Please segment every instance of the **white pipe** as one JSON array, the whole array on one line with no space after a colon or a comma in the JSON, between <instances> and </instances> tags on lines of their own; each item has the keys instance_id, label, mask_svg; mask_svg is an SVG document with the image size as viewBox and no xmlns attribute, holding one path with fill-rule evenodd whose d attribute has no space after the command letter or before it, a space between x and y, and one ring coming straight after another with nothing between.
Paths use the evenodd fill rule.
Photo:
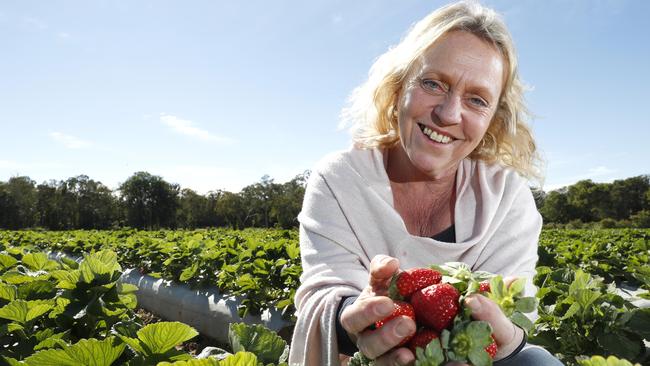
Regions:
<instances>
[{"instance_id":1,"label":"white pipe","mask_svg":"<svg viewBox=\"0 0 650 366\"><path fill-rule=\"evenodd\" d=\"M140 307L160 317L170 321L179 321L194 327L200 333L224 344L228 344L228 328L230 323L243 322L249 324L262 324L275 332L290 331L291 323L283 318L280 311L276 309L264 310L260 316L247 315L244 319L238 316L237 309L243 298L235 296L221 295L217 288L201 289L192 289L186 285L141 274L136 269L125 269L119 281L137 286L136 296ZM59 252L50 252L48 257L58 260L65 256L78 262L82 258Z\"/></svg>"}]
</instances>

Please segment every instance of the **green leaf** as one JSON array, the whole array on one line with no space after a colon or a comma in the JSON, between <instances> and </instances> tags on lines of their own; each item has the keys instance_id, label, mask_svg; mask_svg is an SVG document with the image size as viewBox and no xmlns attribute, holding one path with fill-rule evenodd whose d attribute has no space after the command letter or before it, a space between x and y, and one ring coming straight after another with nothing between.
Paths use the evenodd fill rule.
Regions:
<instances>
[{"instance_id":1,"label":"green leaf","mask_svg":"<svg viewBox=\"0 0 650 366\"><path fill-rule=\"evenodd\" d=\"M525 286L525 279L521 278L517 279L511 283L508 289L508 293L511 295L517 295L523 293Z\"/></svg>"},{"instance_id":2,"label":"green leaf","mask_svg":"<svg viewBox=\"0 0 650 366\"><path fill-rule=\"evenodd\" d=\"M650 308L643 308L641 309L634 309L631 316L625 325L626 329L638 334L650 342Z\"/></svg>"},{"instance_id":3,"label":"green leaf","mask_svg":"<svg viewBox=\"0 0 650 366\"><path fill-rule=\"evenodd\" d=\"M104 250L86 256L79 266L82 280L87 283L90 283L95 280L105 283L114 281L116 272L121 272L121 267L117 262L117 255L115 252L108 250Z\"/></svg>"},{"instance_id":4,"label":"green leaf","mask_svg":"<svg viewBox=\"0 0 650 366\"><path fill-rule=\"evenodd\" d=\"M532 297L525 297L519 299L515 301L515 307L517 311L524 313L529 313L533 312L536 308L537 304L536 298Z\"/></svg>"},{"instance_id":5,"label":"green leaf","mask_svg":"<svg viewBox=\"0 0 650 366\"><path fill-rule=\"evenodd\" d=\"M30 270L35 271L47 271L54 270L60 268L60 264L57 262L48 258L47 254L40 252L35 252L33 253L28 253L22 257L22 263L27 266Z\"/></svg>"},{"instance_id":6,"label":"green leaf","mask_svg":"<svg viewBox=\"0 0 650 366\"><path fill-rule=\"evenodd\" d=\"M91 339L81 340L75 344L62 349L52 349L38 352L25 359L25 364L32 366L77 366L81 365L88 366L110 366L122 353L125 347L122 343L116 342L114 337L109 337L103 340Z\"/></svg>"},{"instance_id":7,"label":"green leaf","mask_svg":"<svg viewBox=\"0 0 650 366\"><path fill-rule=\"evenodd\" d=\"M34 347L34 351L38 351L38 350L58 347L63 348L68 346L67 342L63 339L70 334L70 330L54 334L51 328L46 330L48 334L48 336L44 338L39 334L37 333L36 337L40 342Z\"/></svg>"},{"instance_id":8,"label":"green leaf","mask_svg":"<svg viewBox=\"0 0 650 366\"><path fill-rule=\"evenodd\" d=\"M416 348L416 357L415 366L438 366L444 364L445 358L442 347L438 339L433 339L424 349L420 348Z\"/></svg>"},{"instance_id":9,"label":"green leaf","mask_svg":"<svg viewBox=\"0 0 650 366\"><path fill-rule=\"evenodd\" d=\"M569 307L569 308L565 314L560 318L560 320L564 320L569 318L573 316L580 311L581 307L579 303L575 302Z\"/></svg>"},{"instance_id":10,"label":"green leaf","mask_svg":"<svg viewBox=\"0 0 650 366\"><path fill-rule=\"evenodd\" d=\"M248 352L238 352L235 354L227 357L219 362L219 366L258 366L258 360L255 354Z\"/></svg>"},{"instance_id":11,"label":"green leaf","mask_svg":"<svg viewBox=\"0 0 650 366\"><path fill-rule=\"evenodd\" d=\"M64 268L73 269L78 269L79 267L79 263L72 259L65 256L60 257L60 261L64 264Z\"/></svg>"},{"instance_id":12,"label":"green leaf","mask_svg":"<svg viewBox=\"0 0 650 366\"><path fill-rule=\"evenodd\" d=\"M523 329L528 333L530 333L534 326L533 322L527 317L523 314L517 311L518 312L514 312L510 317L510 320L515 324Z\"/></svg>"},{"instance_id":13,"label":"green leaf","mask_svg":"<svg viewBox=\"0 0 650 366\"><path fill-rule=\"evenodd\" d=\"M22 300L15 300L1 308L0 309L0 318L16 321L17 322L23 324L40 316L48 312L54 307L51 301L39 300L28 301Z\"/></svg>"},{"instance_id":14,"label":"green leaf","mask_svg":"<svg viewBox=\"0 0 650 366\"><path fill-rule=\"evenodd\" d=\"M7 254L1 253L0 254L0 270L3 270L12 267L19 261L12 256Z\"/></svg>"},{"instance_id":15,"label":"green leaf","mask_svg":"<svg viewBox=\"0 0 650 366\"><path fill-rule=\"evenodd\" d=\"M248 325L244 323L231 323L229 327L229 339L233 352L245 351L252 352L258 356L261 362L266 363L275 363L285 361L280 359L284 353L287 346L286 342L279 336L270 330L261 325Z\"/></svg>"},{"instance_id":16,"label":"green leaf","mask_svg":"<svg viewBox=\"0 0 650 366\"><path fill-rule=\"evenodd\" d=\"M640 355L642 351L645 352L645 348L642 341L630 339L627 335L620 332L615 332L613 333L609 333L601 334L597 339L599 344L608 351L614 355L628 359L633 359Z\"/></svg>"},{"instance_id":17,"label":"green leaf","mask_svg":"<svg viewBox=\"0 0 650 366\"><path fill-rule=\"evenodd\" d=\"M180 281L186 281L194 277L199 268L199 267L198 263L194 262L191 266L184 269L181 274L179 278Z\"/></svg>"},{"instance_id":18,"label":"green leaf","mask_svg":"<svg viewBox=\"0 0 650 366\"><path fill-rule=\"evenodd\" d=\"M16 299L17 295L17 287L13 285L10 284L0 283L0 298L5 300L12 301Z\"/></svg>"},{"instance_id":19,"label":"green leaf","mask_svg":"<svg viewBox=\"0 0 650 366\"><path fill-rule=\"evenodd\" d=\"M135 285L127 283L119 282L118 285L118 292L121 294L126 294L133 293L137 292L139 288Z\"/></svg>"},{"instance_id":20,"label":"green leaf","mask_svg":"<svg viewBox=\"0 0 650 366\"><path fill-rule=\"evenodd\" d=\"M194 359L178 361L172 363L168 362L160 362L155 366L219 366L220 364L218 360L214 358L210 357L211 358L199 359Z\"/></svg>"},{"instance_id":21,"label":"green leaf","mask_svg":"<svg viewBox=\"0 0 650 366\"><path fill-rule=\"evenodd\" d=\"M290 259L294 260L299 258L300 256L300 249L298 244L296 243L288 243L285 247L286 252Z\"/></svg>"},{"instance_id":22,"label":"green leaf","mask_svg":"<svg viewBox=\"0 0 650 366\"><path fill-rule=\"evenodd\" d=\"M469 353L469 357L468 357L471 362L473 366L491 366L492 364L492 359L487 352L483 349L474 349Z\"/></svg>"},{"instance_id":23,"label":"green leaf","mask_svg":"<svg viewBox=\"0 0 650 366\"><path fill-rule=\"evenodd\" d=\"M17 285L30 282L37 280L37 278L15 270L11 270L4 273L0 278L2 280L8 283Z\"/></svg>"},{"instance_id":24,"label":"green leaf","mask_svg":"<svg viewBox=\"0 0 650 366\"><path fill-rule=\"evenodd\" d=\"M589 359L578 360L578 364L581 366L642 366L639 364L634 364L634 365L630 362L624 359L620 359L614 356L610 356L606 359L601 356L593 356Z\"/></svg>"},{"instance_id":25,"label":"green leaf","mask_svg":"<svg viewBox=\"0 0 650 366\"><path fill-rule=\"evenodd\" d=\"M198 335L198 332L193 328L188 325L178 322L158 322L160 323L149 324L137 332L138 339L154 354L162 354L168 351L174 347Z\"/></svg>"},{"instance_id":26,"label":"green leaf","mask_svg":"<svg viewBox=\"0 0 650 366\"><path fill-rule=\"evenodd\" d=\"M31 300L42 299L46 299L54 297L56 290L55 284L50 281L44 280L38 280L23 284L18 287L18 297L22 299Z\"/></svg>"}]
</instances>

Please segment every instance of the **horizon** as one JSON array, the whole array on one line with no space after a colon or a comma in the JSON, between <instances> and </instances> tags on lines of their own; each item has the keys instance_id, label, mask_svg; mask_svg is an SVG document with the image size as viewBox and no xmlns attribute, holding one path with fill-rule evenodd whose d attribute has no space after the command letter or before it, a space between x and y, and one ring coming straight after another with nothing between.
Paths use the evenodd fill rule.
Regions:
<instances>
[{"instance_id":1,"label":"horizon","mask_svg":"<svg viewBox=\"0 0 650 366\"><path fill-rule=\"evenodd\" d=\"M352 90L365 80L373 61L405 35L410 25L447 1L409 1L397 5L388 1L277 3L258 1L245 4L198 1L189 6L170 1L114 2L55 1L45 2L13 2L0 4L0 44L7 55L0 60L0 102L2 110L3 143L0 147L0 182L15 176L27 176L38 183L84 175L113 189L134 173L142 170L202 194L219 189L236 192L268 175L277 182L285 182L315 165L326 154L350 146L350 133L339 129L339 114ZM520 76L531 88L525 97L535 117L530 123L546 164L546 192L587 179L601 184L650 173L645 157L650 156L650 145L644 139L650 135L650 118L644 110L644 86L650 84L650 47L642 29L650 3L638 0L616 1L482 1L502 14L513 36L519 57Z\"/></svg>"}]
</instances>

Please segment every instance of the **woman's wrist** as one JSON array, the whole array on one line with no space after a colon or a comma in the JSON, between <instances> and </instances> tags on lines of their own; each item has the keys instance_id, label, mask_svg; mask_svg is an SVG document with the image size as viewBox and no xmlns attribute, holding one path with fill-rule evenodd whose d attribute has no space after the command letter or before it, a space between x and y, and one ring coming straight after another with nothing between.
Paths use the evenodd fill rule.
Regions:
<instances>
[{"instance_id":1,"label":"woman's wrist","mask_svg":"<svg viewBox=\"0 0 650 366\"><path fill-rule=\"evenodd\" d=\"M500 345L497 353L495 356L495 361L502 361L508 359L512 357L521 351L521 349L525 346L527 337L525 331L521 328L513 323L513 336L511 341L506 344Z\"/></svg>"}]
</instances>

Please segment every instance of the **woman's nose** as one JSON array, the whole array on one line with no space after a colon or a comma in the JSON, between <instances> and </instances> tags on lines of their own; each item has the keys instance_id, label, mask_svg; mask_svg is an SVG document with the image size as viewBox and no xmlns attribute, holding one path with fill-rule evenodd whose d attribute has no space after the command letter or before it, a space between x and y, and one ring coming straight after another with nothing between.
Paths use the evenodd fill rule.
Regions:
<instances>
[{"instance_id":1,"label":"woman's nose","mask_svg":"<svg viewBox=\"0 0 650 366\"><path fill-rule=\"evenodd\" d=\"M434 113L441 125L446 125L459 124L461 121L461 103L460 98L456 97L452 95L448 95L444 100L434 108Z\"/></svg>"}]
</instances>

